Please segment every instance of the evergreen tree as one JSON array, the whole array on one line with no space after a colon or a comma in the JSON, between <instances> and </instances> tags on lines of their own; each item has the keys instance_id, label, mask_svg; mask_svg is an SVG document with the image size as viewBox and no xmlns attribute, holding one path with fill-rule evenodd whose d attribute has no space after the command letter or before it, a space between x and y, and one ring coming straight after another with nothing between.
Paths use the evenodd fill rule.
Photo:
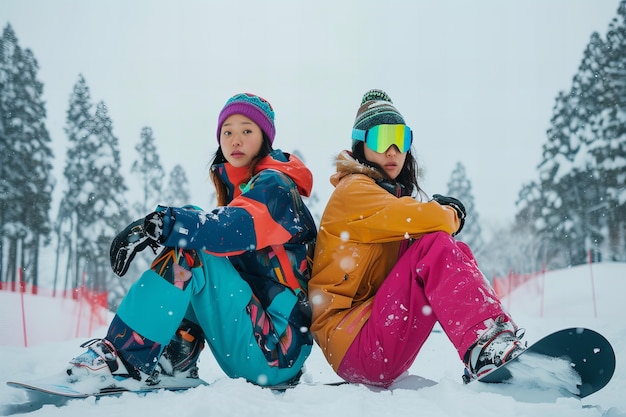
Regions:
<instances>
[{"instance_id":1,"label":"evergreen tree","mask_svg":"<svg viewBox=\"0 0 626 417\"><path fill-rule=\"evenodd\" d=\"M0 39L0 280L15 281L15 253L7 256L9 264L14 263L8 268L4 265L6 244L11 239L15 239L15 227L20 209L11 203L18 200L20 190L18 186L20 179L20 168L16 156L18 151L13 147L17 144L15 140L16 130L13 121L13 116L15 109L16 86L14 81L16 70L14 55L19 48L15 34L10 25L6 26Z\"/></svg>"},{"instance_id":2,"label":"evergreen tree","mask_svg":"<svg viewBox=\"0 0 626 417\"><path fill-rule=\"evenodd\" d=\"M569 94L561 93L557 97L542 161L539 165L539 182L525 187L520 194L518 219L518 226L523 220L532 222L531 226L541 238L540 245L549 267L562 267L586 262L590 253L594 260L601 260L604 254L610 259L618 260L624 257L626 236L624 202L626 198L623 185L626 178L626 112L626 61L625 30L626 1L621 1L617 19L613 19L605 42L597 33L592 34L577 72L574 76ZM539 202L541 209L533 207Z\"/></svg>"},{"instance_id":3,"label":"evergreen tree","mask_svg":"<svg viewBox=\"0 0 626 417\"><path fill-rule=\"evenodd\" d=\"M176 165L171 172L169 178L167 186L162 198L161 204L169 206L180 207L191 203L191 196L189 190L189 183L184 168L180 165Z\"/></svg>"},{"instance_id":4,"label":"evergreen tree","mask_svg":"<svg viewBox=\"0 0 626 417\"><path fill-rule=\"evenodd\" d=\"M154 210L161 197L164 173L156 147L152 129L149 127L144 127L141 132L140 141L135 147L140 157L132 163L131 172L138 175L141 189L142 200L135 204L136 214L141 217Z\"/></svg>"},{"instance_id":5,"label":"evergreen tree","mask_svg":"<svg viewBox=\"0 0 626 417\"><path fill-rule=\"evenodd\" d=\"M551 128L547 131L548 141L543 147L543 161L538 165L539 177L538 189L542 199L540 203L542 208L540 215L531 219L536 223L532 225L543 239L547 255L563 253L562 248L567 246L566 235L563 231L562 219L568 215L561 213L564 208L562 197L557 188L564 171L568 170L578 147L569 139L574 138L578 126L575 116L575 110L578 104L576 95L567 95L561 91L556 98L551 123ZM536 213L533 208L534 200L527 201L521 200L519 204L522 211L527 214ZM524 193L521 198L535 195L532 193ZM562 262L568 263L569 257ZM552 262L549 257L548 263Z\"/></svg>"},{"instance_id":6,"label":"evergreen tree","mask_svg":"<svg viewBox=\"0 0 626 417\"><path fill-rule=\"evenodd\" d=\"M22 50L10 25L7 25L3 33L0 50L0 154L2 155L0 181L0 238L0 248L4 248L4 241L8 242L8 265L6 273L8 279L15 280L17 266L23 267L24 280L36 285L38 281L39 248L43 237L48 237L50 230L49 213L53 183L51 175L53 154L50 145L51 140L45 125L46 112L43 100L43 84L37 80L38 63L30 50Z\"/></svg>"},{"instance_id":7,"label":"evergreen tree","mask_svg":"<svg viewBox=\"0 0 626 417\"><path fill-rule=\"evenodd\" d=\"M521 190L518 195L518 199L515 205L518 207L518 211L516 215L516 223L521 227L527 227L532 230L542 228L542 226L535 223L539 222L542 217L542 210L544 197L541 188L537 182L533 181L523 185Z\"/></svg>"},{"instance_id":8,"label":"evergreen tree","mask_svg":"<svg viewBox=\"0 0 626 417\"><path fill-rule=\"evenodd\" d=\"M92 288L99 291L107 289L106 280L113 275L110 269L109 254L111 242L117 233L131 221L125 209L127 205L124 195L127 189L120 173L121 163L118 140L113 133L113 125L108 113L106 105L101 101L97 106L94 119L94 134L98 141L96 154L90 162L90 170L92 174L92 188L90 193L87 217L90 219L89 235L79 236L79 245L90 248L86 258Z\"/></svg>"},{"instance_id":9,"label":"evergreen tree","mask_svg":"<svg viewBox=\"0 0 626 417\"><path fill-rule=\"evenodd\" d=\"M128 190L120 173L121 163L118 140L113 133L113 124L105 104L100 102L93 113L89 88L82 74L74 87L70 99L65 129L70 145L68 149L64 174L68 188L60 204L59 215L56 232L59 240L58 254L67 253L67 265L65 277L65 288L77 288L83 284L100 292L108 288L113 274L110 270L109 253L111 241L118 232L129 223L130 218L124 207L128 207L123 193ZM111 285L124 285L118 280L114 280ZM68 282L72 274L72 283Z\"/></svg>"},{"instance_id":10,"label":"evergreen tree","mask_svg":"<svg viewBox=\"0 0 626 417\"><path fill-rule=\"evenodd\" d=\"M462 231L456 238L466 243L472 248L474 253L478 254L482 251L484 244L482 236L482 230L480 226L478 214L475 209L474 198L471 183L467 177L465 167L461 162L457 162L457 164L451 175L450 179L447 185L448 187L447 195L457 198L462 202L466 210L466 219L464 227Z\"/></svg>"},{"instance_id":11,"label":"evergreen tree","mask_svg":"<svg viewBox=\"0 0 626 417\"><path fill-rule=\"evenodd\" d=\"M73 89L67 114L65 131L69 141L64 176L68 187L60 204L58 223L57 229L63 231L59 236L59 244L63 243L62 235L68 236L66 242L70 243L70 247L65 248L68 256L65 288L79 288L81 281L84 260L91 256L91 247L82 245L89 234L89 225L93 219L88 218L90 211L90 200L94 188L92 166L93 156L97 154L99 141L95 133L94 119L91 113L92 106L90 92L84 77L81 74ZM70 271L73 271L73 280L71 284L67 281L70 276Z\"/></svg>"},{"instance_id":12,"label":"evergreen tree","mask_svg":"<svg viewBox=\"0 0 626 417\"><path fill-rule=\"evenodd\" d=\"M584 54L582 63L574 80L574 86L580 92L582 108L586 111L580 118L583 124L580 130L580 145L570 173L566 176L570 183L576 182L574 188L567 187L575 193L563 194L570 197L572 218L580 221L574 221L569 229L574 247L570 249L574 256L572 264L587 262L587 252L592 253L595 260L600 260L602 249L605 245L607 220L607 189L605 181L606 168L594 156L593 148L603 148L607 139L599 134L599 128L603 123L605 110L609 108L608 94L610 89L605 72L607 63L606 46L598 34L593 33Z\"/></svg>"},{"instance_id":13,"label":"evergreen tree","mask_svg":"<svg viewBox=\"0 0 626 417\"><path fill-rule=\"evenodd\" d=\"M566 258L560 256L561 252L557 246L553 244L551 240L546 238L540 234L536 233L537 230L547 230L546 221L551 218L548 214L548 206L545 202L548 200L539 184L534 181L524 185L520 192L517 203L518 211L512 231L515 235L527 237L522 245L526 249L525 254L527 258L525 262L519 262L514 264L510 264L514 271L528 273L537 271L545 267L550 268L554 268L566 262ZM558 223L558 219L552 222Z\"/></svg>"},{"instance_id":14,"label":"evergreen tree","mask_svg":"<svg viewBox=\"0 0 626 417\"><path fill-rule=\"evenodd\" d=\"M538 231L546 241L554 246L548 252L568 254L563 264L554 265L560 267L579 264L586 261L586 249L591 241L598 243L602 238L593 225L598 216L593 211L593 206L602 194L599 172L588 152L589 144L596 139L593 129L593 117L597 110L596 102L597 80L589 73L599 65L599 52L601 48L598 36L594 35L584 54L584 58L574 79L571 91L567 96L561 92L557 98L551 123L551 127L548 131L549 142L544 146L543 160L539 165L541 187L544 200L543 220Z\"/></svg>"},{"instance_id":15,"label":"evergreen tree","mask_svg":"<svg viewBox=\"0 0 626 417\"><path fill-rule=\"evenodd\" d=\"M595 73L595 77L602 77L603 93L597 97L601 99L599 112L594 123L596 134L601 140L596 141L589 150L601 172L603 185L606 193L601 207L606 225L606 245L604 249L607 259L615 261L626 261L626 188L624 184L626 180L626 1L621 1L618 11L618 17L611 22L607 36L606 45L603 49L604 57L604 65Z\"/></svg>"}]
</instances>

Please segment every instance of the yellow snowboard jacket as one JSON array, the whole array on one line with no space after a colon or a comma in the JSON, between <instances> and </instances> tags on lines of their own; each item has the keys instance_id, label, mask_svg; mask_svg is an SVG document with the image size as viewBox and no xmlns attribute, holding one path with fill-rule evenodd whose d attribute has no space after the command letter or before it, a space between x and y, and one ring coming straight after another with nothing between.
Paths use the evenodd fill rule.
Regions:
<instances>
[{"instance_id":1,"label":"yellow snowboard jacket","mask_svg":"<svg viewBox=\"0 0 626 417\"><path fill-rule=\"evenodd\" d=\"M410 241L430 232L443 231L451 234L459 229L460 222L454 209L434 201L420 202L411 197L396 197L377 184L375 180L383 178L380 172L355 160L348 151L342 151L337 158L337 172L331 176L331 182L335 187L322 217L315 250L312 277L309 283L309 298L313 312L311 331L333 369L337 371L346 351L369 316L374 295L398 260L401 243Z\"/></svg>"}]
</instances>

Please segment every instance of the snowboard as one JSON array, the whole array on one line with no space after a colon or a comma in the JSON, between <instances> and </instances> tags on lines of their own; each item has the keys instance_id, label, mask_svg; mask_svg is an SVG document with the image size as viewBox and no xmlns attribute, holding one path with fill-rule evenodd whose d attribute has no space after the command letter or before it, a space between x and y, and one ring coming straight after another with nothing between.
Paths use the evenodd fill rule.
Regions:
<instances>
[{"instance_id":1,"label":"snowboard","mask_svg":"<svg viewBox=\"0 0 626 417\"><path fill-rule=\"evenodd\" d=\"M346 381L334 381L336 382L315 383L311 383L301 382L293 384L279 384L263 386L259 386L260 388L267 389L271 390L278 393L284 392L288 390L296 388L300 386L336 386L347 385L350 383Z\"/></svg>"},{"instance_id":2,"label":"snowboard","mask_svg":"<svg viewBox=\"0 0 626 417\"><path fill-rule=\"evenodd\" d=\"M608 340L600 334L592 330L584 328L567 328L550 334L529 346L518 356L475 380L484 383L506 383L514 385L523 385L541 388L559 388L565 396L584 398L598 391L608 384L614 373L616 360L614 351ZM464 381L469 382L465 376Z\"/></svg>"},{"instance_id":3,"label":"snowboard","mask_svg":"<svg viewBox=\"0 0 626 417\"><path fill-rule=\"evenodd\" d=\"M117 396L130 392L138 394L144 394L160 390L177 391L185 390L199 386L208 385L204 380L197 378L177 378L162 376L160 382L155 385L147 385L139 381L129 380L117 381L113 379L107 383L105 387L98 387L94 385L96 381L70 383L66 381L66 375L59 375L46 378L36 379L28 381L8 381L6 385L16 388L26 390L32 393L41 394L37 397L47 396L56 397L60 397L68 399L82 399L90 397Z\"/></svg>"}]
</instances>

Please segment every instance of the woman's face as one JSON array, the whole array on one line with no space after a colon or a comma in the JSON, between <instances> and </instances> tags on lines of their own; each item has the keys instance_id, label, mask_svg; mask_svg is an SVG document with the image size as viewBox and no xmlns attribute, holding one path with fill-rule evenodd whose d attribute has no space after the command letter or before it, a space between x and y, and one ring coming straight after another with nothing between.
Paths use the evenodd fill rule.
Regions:
<instances>
[{"instance_id":1,"label":"woman's face","mask_svg":"<svg viewBox=\"0 0 626 417\"><path fill-rule=\"evenodd\" d=\"M224 156L228 162L235 167L243 167L248 166L251 162L259 153L263 144L263 136L262 131L259 126L247 117L239 114L233 114L227 118L221 126L220 137L220 146Z\"/></svg>"},{"instance_id":2,"label":"woman's face","mask_svg":"<svg viewBox=\"0 0 626 417\"><path fill-rule=\"evenodd\" d=\"M364 146L364 154L367 160L376 164L383 168L385 172L390 179L395 180L399 175L404 165L406 159L407 153L401 153L396 145L392 145L383 153L379 153L374 151L367 146Z\"/></svg>"}]
</instances>

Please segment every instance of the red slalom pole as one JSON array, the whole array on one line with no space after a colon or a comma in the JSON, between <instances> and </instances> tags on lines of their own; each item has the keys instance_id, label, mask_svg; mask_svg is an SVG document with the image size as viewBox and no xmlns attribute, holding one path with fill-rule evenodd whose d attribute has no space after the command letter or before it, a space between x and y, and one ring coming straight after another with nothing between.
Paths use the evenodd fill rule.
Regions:
<instances>
[{"instance_id":1,"label":"red slalom pole","mask_svg":"<svg viewBox=\"0 0 626 417\"><path fill-rule=\"evenodd\" d=\"M24 294L25 290L25 284L23 280L23 271L21 267L19 269L20 299L21 297L21 310L22 316L24 347L28 347L27 338L27 332L25 312Z\"/></svg>"}]
</instances>

